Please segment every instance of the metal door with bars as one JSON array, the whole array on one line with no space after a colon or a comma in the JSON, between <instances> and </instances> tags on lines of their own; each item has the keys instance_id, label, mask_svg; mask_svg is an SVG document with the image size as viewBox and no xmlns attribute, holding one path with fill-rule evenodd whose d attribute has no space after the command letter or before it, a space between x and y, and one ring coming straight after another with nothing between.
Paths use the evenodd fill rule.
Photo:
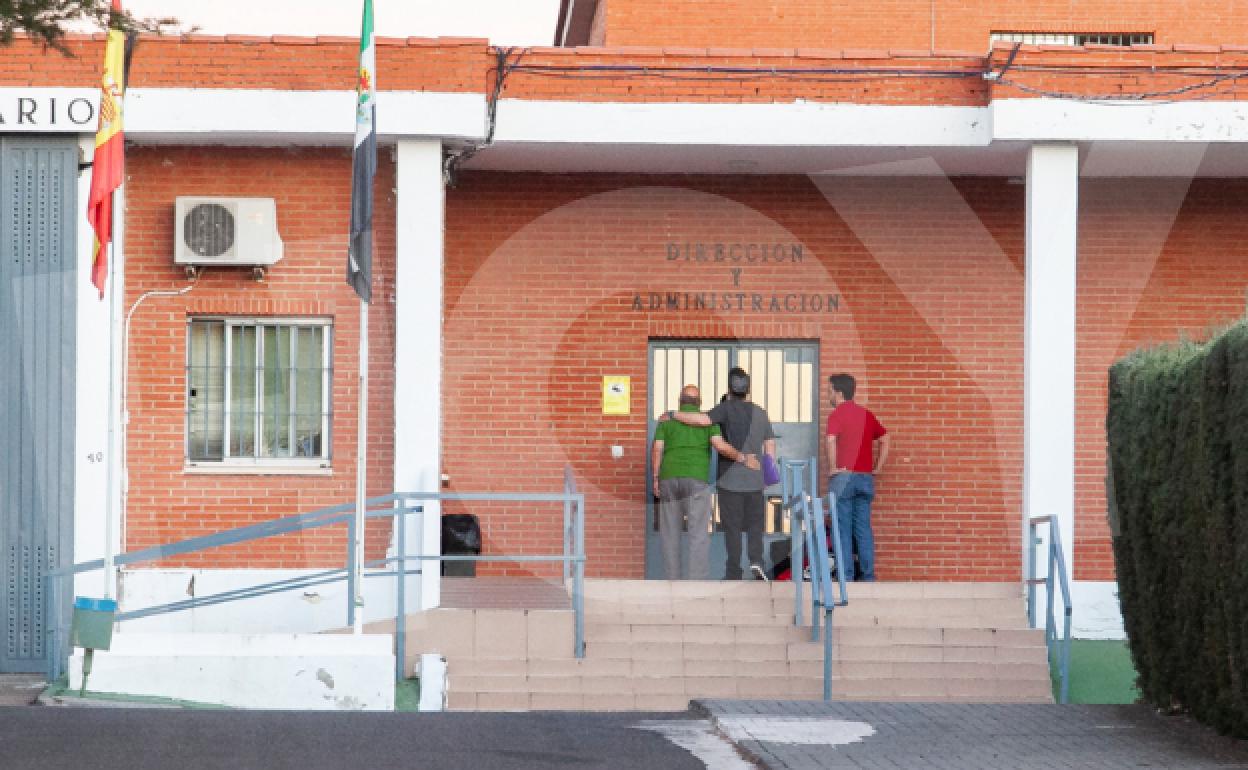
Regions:
<instances>
[{"instance_id":1,"label":"metal door with bars","mask_svg":"<svg viewBox=\"0 0 1248 770\"><path fill-rule=\"evenodd\" d=\"M726 392L729 368L739 366L751 374L751 399L767 411L777 438L777 453L780 458L808 459L819 455L818 406L818 344L806 341L721 341L651 340L649 347L649 379L648 436L652 439L659 415L678 406L679 391L687 383L699 386L705 411L711 409ZM664 578L659 542L657 507L651 494L652 476L647 446L646 479L646 577ZM788 525L781 513L778 485L766 490L766 531L768 540L787 535ZM712 515L711 576L715 580L724 577L726 550L720 529L717 503Z\"/></svg>"},{"instance_id":2,"label":"metal door with bars","mask_svg":"<svg viewBox=\"0 0 1248 770\"><path fill-rule=\"evenodd\" d=\"M78 151L76 139L0 137L0 329L0 513L0 656L0 673L44 671L46 642L43 574L49 569L72 560L75 405L76 304L76 194Z\"/></svg>"}]
</instances>

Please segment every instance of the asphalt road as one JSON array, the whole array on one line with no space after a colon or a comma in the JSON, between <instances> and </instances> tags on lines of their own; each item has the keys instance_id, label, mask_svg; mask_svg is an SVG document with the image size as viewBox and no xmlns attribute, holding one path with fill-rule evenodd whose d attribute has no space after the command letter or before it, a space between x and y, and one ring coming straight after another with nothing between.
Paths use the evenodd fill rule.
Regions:
<instances>
[{"instance_id":1,"label":"asphalt road","mask_svg":"<svg viewBox=\"0 0 1248 770\"><path fill-rule=\"evenodd\" d=\"M528 768L570 768L672 770L703 768L704 763L654 729L644 729L643 722L697 725L688 714L476 713L345 713L4 707L0 709L0 768L7 770L56 770L64 767L97 770L323 770L334 768L435 768L441 770L524 770Z\"/></svg>"}]
</instances>

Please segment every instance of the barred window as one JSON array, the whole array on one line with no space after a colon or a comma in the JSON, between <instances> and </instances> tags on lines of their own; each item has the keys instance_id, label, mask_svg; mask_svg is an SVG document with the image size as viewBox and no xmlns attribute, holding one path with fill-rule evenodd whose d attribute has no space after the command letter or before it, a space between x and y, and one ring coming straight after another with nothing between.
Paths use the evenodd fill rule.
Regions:
<instances>
[{"instance_id":1,"label":"barred window","mask_svg":"<svg viewBox=\"0 0 1248 770\"><path fill-rule=\"evenodd\" d=\"M1130 32L1048 32L997 31L990 34L990 42L1008 42L1032 45L1058 45L1081 46L1091 44L1114 45L1123 47L1139 44L1152 44L1154 40L1154 33Z\"/></svg>"},{"instance_id":2,"label":"barred window","mask_svg":"<svg viewBox=\"0 0 1248 770\"><path fill-rule=\"evenodd\" d=\"M186 461L191 464L208 463L251 465L326 465L330 455L331 322L323 319L263 319L195 318L188 322L186 437Z\"/></svg>"}]
</instances>

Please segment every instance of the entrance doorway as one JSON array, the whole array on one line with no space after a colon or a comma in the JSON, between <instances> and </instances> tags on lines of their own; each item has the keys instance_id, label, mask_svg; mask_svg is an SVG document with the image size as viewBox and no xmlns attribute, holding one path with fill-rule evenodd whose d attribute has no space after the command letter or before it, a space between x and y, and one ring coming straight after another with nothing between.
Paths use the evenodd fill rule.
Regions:
<instances>
[{"instance_id":1,"label":"entrance doorway","mask_svg":"<svg viewBox=\"0 0 1248 770\"><path fill-rule=\"evenodd\" d=\"M76 139L0 137L0 294L0 441L0 627L0 673L39 672L46 671L45 594L43 576L50 569L72 560L74 496L75 379L77 274L76 255L78 152ZM67 597L71 589L68 580L60 581Z\"/></svg>"},{"instance_id":2,"label":"entrance doorway","mask_svg":"<svg viewBox=\"0 0 1248 770\"><path fill-rule=\"evenodd\" d=\"M679 392L686 383L699 386L705 411L711 409L727 393L728 370L737 365L751 375L751 399L766 410L776 433L777 454L780 459L807 459L819 456L818 405L818 343L805 341L757 341L651 340L648 353L649 376L648 437L652 440L659 416L678 407ZM660 548L657 507L651 494L652 472L647 444L646 479L646 578L655 579L665 578ZM787 538L789 529L781 510L779 484L765 490L766 541ZM710 562L712 579L722 579L725 573L726 547L720 525L717 500L713 511ZM765 559L771 549L764 547Z\"/></svg>"}]
</instances>

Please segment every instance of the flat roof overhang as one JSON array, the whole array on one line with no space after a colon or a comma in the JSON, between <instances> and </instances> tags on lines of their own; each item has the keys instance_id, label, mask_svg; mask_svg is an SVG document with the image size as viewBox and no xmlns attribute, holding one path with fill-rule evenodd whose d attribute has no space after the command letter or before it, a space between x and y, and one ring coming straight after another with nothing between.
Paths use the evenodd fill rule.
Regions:
<instances>
[{"instance_id":1,"label":"flat roof overhang","mask_svg":"<svg viewBox=\"0 0 1248 770\"><path fill-rule=\"evenodd\" d=\"M574 102L503 99L497 107L492 141L463 165L467 169L569 173L818 174L1022 176L1029 146L1038 142L1076 143L1081 147L1084 176L1248 176L1248 102L1091 103L1056 99L1005 99L982 107L843 104L800 102L762 104ZM262 146L351 146L353 92L134 88L127 106L126 139L143 145ZM489 105L482 93L381 92L378 109L379 139L384 146L406 138L438 138L452 151L486 143ZM52 89L60 99L95 98L94 89Z\"/></svg>"}]
</instances>

